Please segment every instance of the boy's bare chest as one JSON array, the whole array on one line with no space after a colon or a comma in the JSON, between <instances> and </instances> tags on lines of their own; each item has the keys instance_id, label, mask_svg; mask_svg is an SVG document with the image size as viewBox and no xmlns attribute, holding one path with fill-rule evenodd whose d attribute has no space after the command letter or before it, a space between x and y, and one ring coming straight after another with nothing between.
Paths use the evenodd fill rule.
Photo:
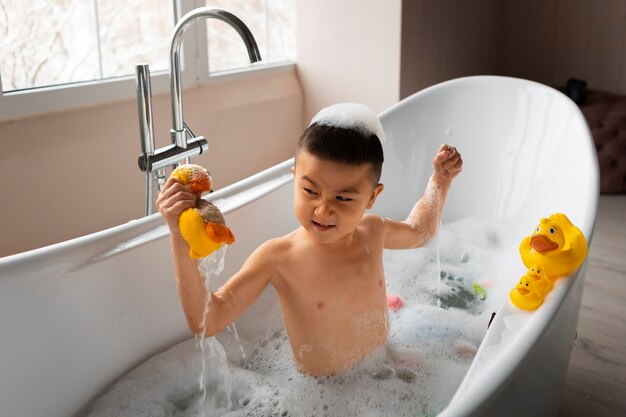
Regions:
<instances>
[{"instance_id":1,"label":"boy's bare chest","mask_svg":"<svg viewBox=\"0 0 626 417\"><path fill-rule=\"evenodd\" d=\"M320 314L342 311L346 313L370 308L384 300L385 284L382 260L382 254L372 253L364 247L362 251L353 251L342 253L312 253L300 253L295 258L296 262L291 261L284 265L282 282L278 291L284 298L283 303L291 304L301 310L314 311Z\"/></svg>"},{"instance_id":2,"label":"boy's bare chest","mask_svg":"<svg viewBox=\"0 0 626 417\"><path fill-rule=\"evenodd\" d=\"M315 253L299 254L297 262L287 262L281 269L282 280L276 286L293 352L299 367L309 373L318 374L333 372L349 367L373 348L382 344L386 338L388 329L384 274L381 251L326 254Z\"/></svg>"}]
</instances>

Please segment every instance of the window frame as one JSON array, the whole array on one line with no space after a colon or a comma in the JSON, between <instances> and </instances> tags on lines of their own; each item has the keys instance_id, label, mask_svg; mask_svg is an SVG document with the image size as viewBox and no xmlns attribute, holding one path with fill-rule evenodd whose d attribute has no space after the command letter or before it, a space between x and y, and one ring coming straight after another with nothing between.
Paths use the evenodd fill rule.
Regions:
<instances>
[{"instance_id":1,"label":"window frame","mask_svg":"<svg viewBox=\"0 0 626 417\"><path fill-rule=\"evenodd\" d=\"M64 84L7 92L3 91L0 77L0 121L22 118L42 113L68 110L81 107L131 99L137 97L135 79L135 74L113 78ZM257 73L296 65L293 61L255 66L247 68L209 74L207 29L205 24L194 24L186 30L182 46L181 80L184 89L228 80L233 77L252 76ZM153 94L169 93L169 69L151 72L151 88ZM205 0L172 0L172 5L175 9L174 16L176 20L193 9L205 6ZM172 31L176 23L172 22Z\"/></svg>"}]
</instances>

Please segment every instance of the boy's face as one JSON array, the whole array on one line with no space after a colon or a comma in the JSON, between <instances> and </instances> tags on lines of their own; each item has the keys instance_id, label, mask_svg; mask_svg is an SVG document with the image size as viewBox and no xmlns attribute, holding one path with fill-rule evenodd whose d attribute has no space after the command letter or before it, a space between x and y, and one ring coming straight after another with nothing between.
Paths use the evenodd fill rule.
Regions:
<instances>
[{"instance_id":1,"label":"boy's face","mask_svg":"<svg viewBox=\"0 0 626 417\"><path fill-rule=\"evenodd\" d=\"M371 168L369 164L353 165L321 159L305 151L300 151L296 158L296 164L293 170L295 177L295 189L294 208L296 216L303 227L317 243L333 243L345 238L351 238L353 232L361 220L365 210L372 207L377 197L383 189L383 184L372 184Z\"/></svg>"}]
</instances>

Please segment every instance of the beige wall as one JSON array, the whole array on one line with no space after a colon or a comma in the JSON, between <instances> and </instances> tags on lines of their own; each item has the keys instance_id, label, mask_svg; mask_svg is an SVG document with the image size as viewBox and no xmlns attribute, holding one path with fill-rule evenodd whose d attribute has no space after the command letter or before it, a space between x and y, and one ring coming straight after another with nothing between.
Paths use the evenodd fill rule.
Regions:
<instances>
[{"instance_id":1,"label":"beige wall","mask_svg":"<svg viewBox=\"0 0 626 417\"><path fill-rule=\"evenodd\" d=\"M549 85L562 86L570 77L586 79L589 88L622 94L626 94L626 0L504 0L503 19L506 23L503 28L503 37L504 46L501 59L501 69L503 73L539 81Z\"/></svg>"},{"instance_id":2,"label":"beige wall","mask_svg":"<svg viewBox=\"0 0 626 417\"><path fill-rule=\"evenodd\" d=\"M378 113L399 100L401 18L402 0L298 0L298 73L305 95L305 120L309 120L320 109L330 104L346 101L364 103Z\"/></svg>"},{"instance_id":3,"label":"beige wall","mask_svg":"<svg viewBox=\"0 0 626 417\"><path fill-rule=\"evenodd\" d=\"M449 79L472 75L496 74L497 70L498 47L501 7L501 0L404 0L402 4L402 47L400 95L403 98L426 87Z\"/></svg>"},{"instance_id":4,"label":"beige wall","mask_svg":"<svg viewBox=\"0 0 626 417\"><path fill-rule=\"evenodd\" d=\"M28 250L108 228L142 216L144 212L145 176L138 170L136 161L140 151L136 100L131 100L30 117L19 120L0 122L0 139L3 151L0 155L0 189L2 193L0 213L0 256ZM212 172L216 188L220 188L286 159L293 155L294 146L302 126L302 92L293 68L287 71L261 73L253 77L236 78L185 91L185 119L194 132L208 138L210 147L208 156L203 155L193 161L204 165ZM171 126L170 99L168 94L154 97L155 133L159 147L169 142L168 131Z\"/></svg>"}]
</instances>

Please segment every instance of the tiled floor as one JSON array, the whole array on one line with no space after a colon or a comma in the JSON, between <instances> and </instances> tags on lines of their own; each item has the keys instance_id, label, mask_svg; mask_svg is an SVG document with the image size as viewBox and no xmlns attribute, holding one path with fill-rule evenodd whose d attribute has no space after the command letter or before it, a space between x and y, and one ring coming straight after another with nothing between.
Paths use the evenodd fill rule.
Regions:
<instances>
[{"instance_id":1,"label":"tiled floor","mask_svg":"<svg viewBox=\"0 0 626 417\"><path fill-rule=\"evenodd\" d=\"M626 417L626 195L611 196L605 195L600 198L597 221L589 254L587 275L578 325L578 336L573 349L558 417Z\"/></svg>"}]
</instances>

